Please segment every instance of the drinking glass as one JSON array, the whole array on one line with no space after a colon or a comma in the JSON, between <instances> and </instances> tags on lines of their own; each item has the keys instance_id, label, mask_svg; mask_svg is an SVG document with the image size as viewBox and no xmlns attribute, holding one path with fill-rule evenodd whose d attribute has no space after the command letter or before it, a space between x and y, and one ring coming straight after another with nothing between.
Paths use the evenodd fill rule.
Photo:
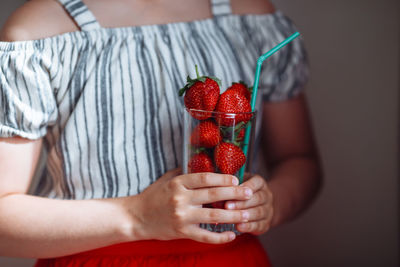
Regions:
<instances>
[{"instance_id":1,"label":"drinking glass","mask_svg":"<svg viewBox=\"0 0 400 267\"><path fill-rule=\"evenodd\" d=\"M183 173L209 172L231 174L239 177L251 171L252 153L256 124L256 111L245 113L229 113L191 109L184 108L183 113L183 169ZM233 231L237 234L241 234L236 229L235 224L230 224L222 222L215 224L209 224L203 223L199 225L203 228L215 232ZM224 209L225 201L214 203L208 203L202 206L209 208L219 208ZM249 126L249 135L246 139L246 130ZM245 145L247 148L247 156L243 153Z\"/></svg>"}]
</instances>

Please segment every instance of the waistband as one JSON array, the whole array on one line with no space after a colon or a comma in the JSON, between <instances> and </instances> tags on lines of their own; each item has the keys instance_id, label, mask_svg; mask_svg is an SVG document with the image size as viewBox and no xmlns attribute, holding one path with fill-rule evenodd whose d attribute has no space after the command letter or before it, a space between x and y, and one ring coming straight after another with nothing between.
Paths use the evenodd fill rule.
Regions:
<instances>
[{"instance_id":1,"label":"waistband","mask_svg":"<svg viewBox=\"0 0 400 267\"><path fill-rule=\"evenodd\" d=\"M182 254L203 252L212 250L213 251L232 249L237 246L245 245L250 243L259 242L255 236L248 234L243 234L236 237L236 239L228 243L222 244L211 244L203 243L187 239L182 239L165 241L155 240L147 240L124 243L109 246L72 255L75 257L84 257L88 256L92 257L101 256L133 256L137 255L141 256L162 255L167 255Z\"/></svg>"}]
</instances>

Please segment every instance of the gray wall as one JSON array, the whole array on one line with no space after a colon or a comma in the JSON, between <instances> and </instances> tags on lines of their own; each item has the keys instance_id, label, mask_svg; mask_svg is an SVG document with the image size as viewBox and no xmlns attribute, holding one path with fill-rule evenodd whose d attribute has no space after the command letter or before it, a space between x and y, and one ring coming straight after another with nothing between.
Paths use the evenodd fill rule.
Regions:
<instances>
[{"instance_id":1,"label":"gray wall","mask_svg":"<svg viewBox=\"0 0 400 267\"><path fill-rule=\"evenodd\" d=\"M305 266L312 267L349 266L377 266L392 267L399 265L398 170L398 133L399 119L398 105L400 84L399 79L400 39L399 2L395 0L339 0L335 1L305 0L299 1L275 0L276 4L295 21L306 41L312 68L312 76L307 91L315 129L325 169L325 185L316 203L301 217L295 221L273 230L262 238L276 267ZM0 11L0 26L11 11L24 1L18 0L2 0L2 7ZM0 258L0 266L32 266L32 261Z\"/></svg>"},{"instance_id":2,"label":"gray wall","mask_svg":"<svg viewBox=\"0 0 400 267\"><path fill-rule=\"evenodd\" d=\"M276 229L264 238L266 244L276 267L303 266L385 266L398 266L399 262L398 173L398 145L399 55L400 48L399 39L399 0L383 0L379 1L365 0L338 1L304 0L300 1L276 0L277 5L296 22L306 41L312 68L312 75L308 90L308 95L318 141L320 148L326 175L324 188L318 200L306 214L294 222Z\"/></svg>"}]
</instances>

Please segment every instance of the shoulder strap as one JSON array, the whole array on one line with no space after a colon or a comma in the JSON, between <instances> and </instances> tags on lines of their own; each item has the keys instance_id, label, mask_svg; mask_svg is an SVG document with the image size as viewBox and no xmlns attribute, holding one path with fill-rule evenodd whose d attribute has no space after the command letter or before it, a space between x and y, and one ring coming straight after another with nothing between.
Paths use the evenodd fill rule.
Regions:
<instances>
[{"instance_id":1,"label":"shoulder strap","mask_svg":"<svg viewBox=\"0 0 400 267\"><path fill-rule=\"evenodd\" d=\"M211 7L214 17L222 16L232 14L231 5L230 0L211 0Z\"/></svg>"},{"instance_id":2,"label":"shoulder strap","mask_svg":"<svg viewBox=\"0 0 400 267\"><path fill-rule=\"evenodd\" d=\"M76 23L82 31L89 31L89 30L101 28L101 27L97 20L93 14L87 7L83 2L82 0L58 0L64 7L71 17Z\"/></svg>"}]
</instances>

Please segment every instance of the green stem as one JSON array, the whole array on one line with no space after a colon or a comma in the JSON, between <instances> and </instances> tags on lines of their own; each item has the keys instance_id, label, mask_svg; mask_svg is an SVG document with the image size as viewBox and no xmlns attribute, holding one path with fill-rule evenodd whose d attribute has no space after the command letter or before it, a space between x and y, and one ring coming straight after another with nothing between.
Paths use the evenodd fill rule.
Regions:
<instances>
[{"instance_id":1,"label":"green stem","mask_svg":"<svg viewBox=\"0 0 400 267\"><path fill-rule=\"evenodd\" d=\"M198 66L196 64L195 66L197 78L201 78L200 77L198 70Z\"/></svg>"}]
</instances>

